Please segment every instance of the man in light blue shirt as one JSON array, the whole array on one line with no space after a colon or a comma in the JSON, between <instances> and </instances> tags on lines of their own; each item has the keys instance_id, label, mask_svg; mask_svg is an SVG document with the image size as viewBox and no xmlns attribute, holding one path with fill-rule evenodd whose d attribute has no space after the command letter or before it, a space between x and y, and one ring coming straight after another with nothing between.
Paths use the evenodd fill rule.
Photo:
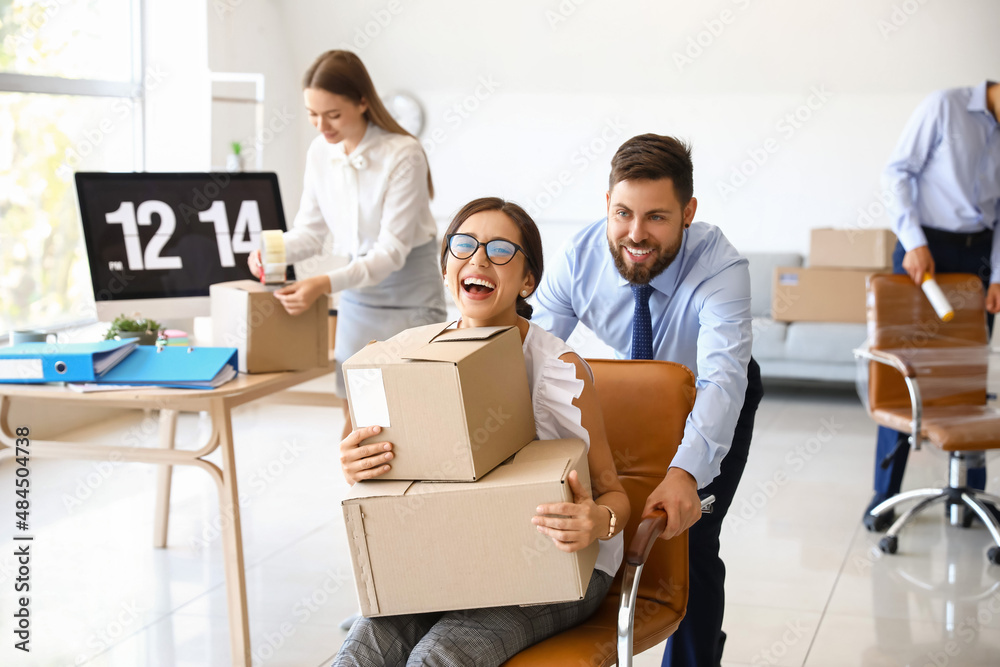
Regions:
<instances>
[{"instance_id":1,"label":"man in light blue shirt","mask_svg":"<svg viewBox=\"0 0 1000 667\"><path fill-rule=\"evenodd\" d=\"M693 221L698 202L693 196L693 169L688 146L672 138L649 134L630 138L614 155L607 199L607 218L587 226L568 241L561 254L551 261L536 295L536 310L532 320L565 340L580 321L623 357L674 361L688 366L696 375L697 397L680 446L666 476L647 501L643 514L657 507L668 515L665 540L689 528L690 591L687 615L668 643L663 665L718 667L722 654L725 568L719 556L719 538L722 524L745 466L757 406L762 396L759 369L751 357L750 283L747 263L715 226ZM715 495L714 513L701 517L699 491Z\"/></svg>"},{"instance_id":2,"label":"man in light blue shirt","mask_svg":"<svg viewBox=\"0 0 1000 667\"><path fill-rule=\"evenodd\" d=\"M937 91L924 100L911 116L883 174L884 186L894 195L890 210L894 230L899 240L893 257L895 273L908 274L918 286L926 273L933 275L935 271L973 273L981 277L986 294L987 321L992 333L993 315L1000 310L1000 235L996 229L1000 215L1000 85L987 81L977 86ZM906 435L880 426L878 434L873 498L868 510L899 492L909 449ZM968 482L973 488L984 489L987 474L982 460L969 466ZM869 530L884 531L896 517L892 511L875 518L866 512L864 522Z\"/></svg>"}]
</instances>

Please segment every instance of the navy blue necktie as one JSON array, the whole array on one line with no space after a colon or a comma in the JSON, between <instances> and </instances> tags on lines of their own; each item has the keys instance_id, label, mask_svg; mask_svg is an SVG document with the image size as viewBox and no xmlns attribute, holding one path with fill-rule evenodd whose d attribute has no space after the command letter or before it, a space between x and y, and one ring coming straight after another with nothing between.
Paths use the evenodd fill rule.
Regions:
<instances>
[{"instance_id":1,"label":"navy blue necktie","mask_svg":"<svg viewBox=\"0 0 1000 667\"><path fill-rule=\"evenodd\" d=\"M634 300L634 310L632 336L632 359L653 359L651 318L649 306L649 298L653 288L648 284L631 284Z\"/></svg>"}]
</instances>

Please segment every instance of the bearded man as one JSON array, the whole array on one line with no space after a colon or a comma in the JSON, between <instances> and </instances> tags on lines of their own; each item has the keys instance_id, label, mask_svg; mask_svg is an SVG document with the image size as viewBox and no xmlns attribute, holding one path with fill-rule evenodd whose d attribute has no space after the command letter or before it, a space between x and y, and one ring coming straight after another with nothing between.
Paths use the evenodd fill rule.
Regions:
<instances>
[{"instance_id":1,"label":"bearded man","mask_svg":"<svg viewBox=\"0 0 1000 667\"><path fill-rule=\"evenodd\" d=\"M535 297L536 309L532 320L565 340L580 321L624 358L667 360L687 365L696 375L697 396L679 448L664 479L646 501L644 515L657 508L667 512L667 525L661 537L667 540L689 528L690 593L687 614L667 646L662 665L674 667L719 667L725 638L723 625L725 566L719 555L721 528L746 464L756 411L763 394L758 365L751 357L750 289L748 264L716 226L693 221L697 207L690 148L673 137L645 134L628 139L612 157L606 218L590 225L572 237L558 257L551 261ZM714 512L702 516L699 496L715 495Z\"/></svg>"}]
</instances>

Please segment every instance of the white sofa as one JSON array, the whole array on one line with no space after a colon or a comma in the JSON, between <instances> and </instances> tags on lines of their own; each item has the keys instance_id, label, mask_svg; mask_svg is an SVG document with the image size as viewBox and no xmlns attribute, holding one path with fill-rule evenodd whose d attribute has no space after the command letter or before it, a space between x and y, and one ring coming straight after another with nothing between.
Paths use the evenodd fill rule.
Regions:
<instances>
[{"instance_id":1,"label":"white sofa","mask_svg":"<svg viewBox=\"0 0 1000 667\"><path fill-rule=\"evenodd\" d=\"M852 351L866 339L866 325L861 323L778 322L771 318L772 285L774 268L778 266L798 267L802 265L802 255L791 253L744 253L749 262L751 285L751 313L753 317L753 355L759 364L763 379L813 380L831 382L855 382L857 371Z\"/></svg>"}]
</instances>

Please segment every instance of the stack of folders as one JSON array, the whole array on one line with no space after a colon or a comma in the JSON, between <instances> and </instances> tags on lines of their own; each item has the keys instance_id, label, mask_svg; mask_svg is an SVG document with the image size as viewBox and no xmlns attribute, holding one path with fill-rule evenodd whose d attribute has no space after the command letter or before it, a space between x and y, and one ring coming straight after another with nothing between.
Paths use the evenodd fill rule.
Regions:
<instances>
[{"instance_id":1,"label":"stack of folders","mask_svg":"<svg viewBox=\"0 0 1000 667\"><path fill-rule=\"evenodd\" d=\"M82 382L100 381L104 376L137 348L138 339L111 340L92 343L54 344L39 342L31 342L0 348L0 382L9 383Z\"/></svg>"},{"instance_id":2,"label":"stack of folders","mask_svg":"<svg viewBox=\"0 0 1000 667\"><path fill-rule=\"evenodd\" d=\"M150 386L195 389L210 389L218 387L237 376L237 352L236 348L194 347L170 347L138 346L135 340L69 344L25 343L0 349L0 382L21 383L69 382L71 388L80 391L91 391L120 386Z\"/></svg>"}]
</instances>

